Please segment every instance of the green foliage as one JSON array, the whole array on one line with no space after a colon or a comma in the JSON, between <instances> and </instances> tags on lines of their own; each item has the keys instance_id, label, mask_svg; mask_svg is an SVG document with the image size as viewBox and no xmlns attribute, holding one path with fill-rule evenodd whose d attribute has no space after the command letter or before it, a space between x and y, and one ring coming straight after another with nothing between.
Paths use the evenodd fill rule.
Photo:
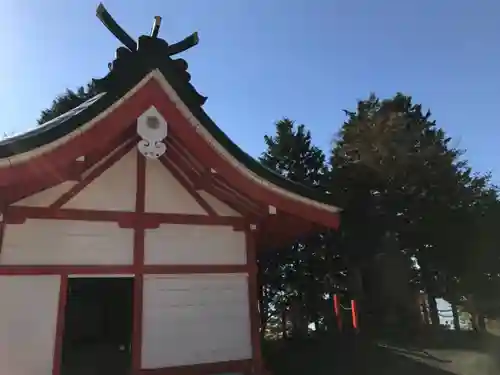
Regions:
<instances>
[{"instance_id":1,"label":"green foliage","mask_svg":"<svg viewBox=\"0 0 500 375\"><path fill-rule=\"evenodd\" d=\"M451 147L451 140L442 129L438 128L429 111L423 113L421 105L412 104L411 98L398 93L394 98L381 101L373 95L367 100L359 102L355 112L345 111L348 117L339 134L339 138L332 151L332 183L347 213L345 220L345 245L362 260L368 262L373 251L386 251L382 245L383 232L391 232L398 238L400 251L417 259L420 267L417 277L414 281L432 297L443 297L457 301L467 290L466 279L470 290L474 289L472 280L484 279L484 263L473 269L471 265L478 262L477 247L485 247L486 229L484 216L488 206L498 201L495 191L490 185L488 175L474 174L463 157L464 152ZM486 253L490 256L498 257L497 251L490 248ZM361 243L354 238L361 234L365 241ZM480 289L476 287L474 293L479 293ZM488 240L489 246L495 241ZM498 237L490 230L491 235Z\"/></svg>"},{"instance_id":2,"label":"green foliage","mask_svg":"<svg viewBox=\"0 0 500 375\"><path fill-rule=\"evenodd\" d=\"M260 276L264 297L267 305L271 305L273 311L281 311L297 301L301 304L304 310L303 318L309 321L318 322L324 314L324 310L330 308L326 303L325 295L332 290L333 253L328 250L328 243L325 239L327 234L322 233L295 244L290 248L264 252L259 260ZM267 149L260 159L265 166L293 181L299 182L315 189L325 189L324 185L328 178L328 169L325 162L326 158L322 150L313 144L310 132L302 125L295 126L294 122L285 118L276 123L276 135L265 137Z\"/></svg>"},{"instance_id":3,"label":"green foliage","mask_svg":"<svg viewBox=\"0 0 500 375\"><path fill-rule=\"evenodd\" d=\"M325 318L324 298L338 286L340 278L339 270L360 268L367 284L378 254L396 252L405 256L412 275L411 282L415 291L425 290L431 298L442 297L458 302L467 295L473 295L476 309L491 316L500 314L500 299L489 292L498 288L500 271L499 238L493 223L498 222L499 202L496 189L490 185L490 176L475 174L464 158L464 152L453 147L445 131L437 126L429 111L424 111L421 105L412 103L412 98L399 93L392 98L381 101L373 94L366 100L359 101L355 111L345 111L347 118L333 144L329 159L313 144L310 132L303 125L297 126L287 118L276 123L276 135L265 137L267 151L260 157L263 164L288 178L318 189L327 189L344 210L340 233L324 233L296 244L291 248L269 253L260 261L261 281L267 297L266 303L275 310L283 309L296 295L301 299L308 319L321 314L320 320ZM397 242L395 246L387 246L387 234ZM439 319L436 311L430 312L435 322ZM398 288L405 284L395 280L393 287ZM412 266L412 259L418 259L418 267ZM380 293L372 289L370 293Z\"/></svg>"},{"instance_id":4,"label":"green foliage","mask_svg":"<svg viewBox=\"0 0 500 375\"><path fill-rule=\"evenodd\" d=\"M411 97L398 93L392 98L381 100L372 94L368 99L358 101L355 111L344 111L347 117L327 155L314 144L311 134L304 125L297 125L287 117L275 123L275 135L264 137L266 148L260 159L263 165L289 179L332 194L343 209L341 227L338 232L325 231L286 248L262 252L259 261L259 275L262 293L261 308L262 322L279 321L281 315L290 305L299 303L303 309L303 320L324 326L331 315L331 294L346 285L345 272L355 268L361 270L367 286L378 254L395 252L406 257L412 275L411 282L415 290L424 290L432 297L441 297L465 304L464 309L492 317L500 316L500 299L495 293L500 287L500 232L496 227L500 219L500 204L497 189L490 184L490 176L475 173L464 158L464 152L451 146L451 140L420 104L414 104ZM68 90L54 100L50 108L43 110L37 123L42 124L74 108L100 92L91 83L74 91ZM418 267L411 267L411 260L418 259ZM387 243L387 237L395 239L392 246ZM368 288L370 294L381 292Z\"/></svg>"},{"instance_id":5,"label":"green foliage","mask_svg":"<svg viewBox=\"0 0 500 375\"><path fill-rule=\"evenodd\" d=\"M67 89L64 94L59 95L53 101L51 107L48 108L42 111L38 120L37 121L39 125L41 125L73 109L99 93L93 81L86 85L86 87L81 86L75 91Z\"/></svg>"},{"instance_id":6,"label":"green foliage","mask_svg":"<svg viewBox=\"0 0 500 375\"><path fill-rule=\"evenodd\" d=\"M458 283L465 300L473 305L466 303L466 309L470 312L474 310L482 315L491 318L496 318L500 317L500 298L497 291L500 290L500 235L498 229L498 222L500 222L500 203L497 190L493 188L483 190L472 208L476 219L475 224L475 230L476 234L473 238L472 246L467 254L468 263Z\"/></svg>"},{"instance_id":7,"label":"green foliage","mask_svg":"<svg viewBox=\"0 0 500 375\"><path fill-rule=\"evenodd\" d=\"M311 133L302 125L295 127L295 123L289 119L285 118L275 123L276 131L276 135L264 137L267 149L262 155L260 159L263 165L279 173L289 179L313 187L317 187L323 184L325 181L327 170L325 162L326 158L322 150L312 144L312 140Z\"/></svg>"}]
</instances>

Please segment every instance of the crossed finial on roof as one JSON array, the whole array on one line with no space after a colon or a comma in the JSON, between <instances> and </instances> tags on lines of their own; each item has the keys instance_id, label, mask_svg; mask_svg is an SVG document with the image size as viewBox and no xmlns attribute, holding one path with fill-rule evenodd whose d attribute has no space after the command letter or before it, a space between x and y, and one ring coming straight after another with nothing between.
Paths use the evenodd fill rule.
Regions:
<instances>
[{"instance_id":1,"label":"crossed finial on roof","mask_svg":"<svg viewBox=\"0 0 500 375\"><path fill-rule=\"evenodd\" d=\"M102 23L119 41L131 51L135 51L139 48L137 42L131 37L127 33L113 18L105 8L101 2L97 7L96 14L98 18ZM171 56L183 52L199 43L198 33L195 32L181 41L168 46L168 56ZM161 17L155 16L153 26L150 35L153 38L157 38L161 23Z\"/></svg>"}]
</instances>

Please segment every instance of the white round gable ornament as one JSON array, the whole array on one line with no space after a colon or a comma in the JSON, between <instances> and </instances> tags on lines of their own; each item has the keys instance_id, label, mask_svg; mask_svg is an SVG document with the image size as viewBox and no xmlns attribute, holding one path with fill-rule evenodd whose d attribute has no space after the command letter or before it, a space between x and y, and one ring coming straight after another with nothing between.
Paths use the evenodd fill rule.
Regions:
<instances>
[{"instance_id":1,"label":"white round gable ornament","mask_svg":"<svg viewBox=\"0 0 500 375\"><path fill-rule=\"evenodd\" d=\"M138 118L137 123L137 133L142 139L137 145L139 152L149 159L157 159L163 155L166 151L166 146L163 140L167 137L168 131L168 127L167 123L155 108L151 107Z\"/></svg>"}]
</instances>

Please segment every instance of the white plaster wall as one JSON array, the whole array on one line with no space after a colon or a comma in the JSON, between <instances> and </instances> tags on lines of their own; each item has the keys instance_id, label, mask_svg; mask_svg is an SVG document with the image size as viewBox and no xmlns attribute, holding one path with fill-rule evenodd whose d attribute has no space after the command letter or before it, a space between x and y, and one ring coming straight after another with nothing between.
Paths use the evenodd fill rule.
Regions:
<instances>
[{"instance_id":1,"label":"white plaster wall","mask_svg":"<svg viewBox=\"0 0 500 375\"><path fill-rule=\"evenodd\" d=\"M21 200L13 205L19 206L42 207L48 207L53 203L61 196L72 188L77 182L75 181L67 181L47 189Z\"/></svg>"},{"instance_id":2,"label":"white plaster wall","mask_svg":"<svg viewBox=\"0 0 500 375\"><path fill-rule=\"evenodd\" d=\"M218 215L223 216L237 217L241 217L242 215L212 195L204 191L200 190L198 192L203 199L213 208Z\"/></svg>"},{"instance_id":3,"label":"white plaster wall","mask_svg":"<svg viewBox=\"0 0 500 375\"><path fill-rule=\"evenodd\" d=\"M87 186L67 203L62 208L83 209L106 210L135 211L137 172L137 150L133 149L106 171Z\"/></svg>"},{"instance_id":4,"label":"white plaster wall","mask_svg":"<svg viewBox=\"0 0 500 375\"><path fill-rule=\"evenodd\" d=\"M52 370L60 281L60 276L0 276L0 375L52 375Z\"/></svg>"},{"instance_id":5,"label":"white plaster wall","mask_svg":"<svg viewBox=\"0 0 500 375\"><path fill-rule=\"evenodd\" d=\"M133 230L120 228L116 223L104 222L95 222L64 220L47 220L29 219L23 224L7 224L5 231L2 249L0 253L0 264L23 265L117 265L133 264Z\"/></svg>"},{"instance_id":6,"label":"white plaster wall","mask_svg":"<svg viewBox=\"0 0 500 375\"><path fill-rule=\"evenodd\" d=\"M236 231L230 226L189 225L163 224L159 228L146 230L145 237L145 264L246 264L246 245L244 232L240 231Z\"/></svg>"},{"instance_id":7,"label":"white plaster wall","mask_svg":"<svg viewBox=\"0 0 500 375\"><path fill-rule=\"evenodd\" d=\"M155 368L247 359L251 358L251 343L247 280L247 276L243 274L229 274L221 275L212 274L208 275L187 275L177 276L151 275L145 276L143 308L143 336L142 359L143 368Z\"/></svg>"},{"instance_id":8,"label":"white plaster wall","mask_svg":"<svg viewBox=\"0 0 500 375\"><path fill-rule=\"evenodd\" d=\"M208 215L205 211L164 166L159 160L147 160L146 167L146 191L145 208L146 212L189 214Z\"/></svg>"}]
</instances>

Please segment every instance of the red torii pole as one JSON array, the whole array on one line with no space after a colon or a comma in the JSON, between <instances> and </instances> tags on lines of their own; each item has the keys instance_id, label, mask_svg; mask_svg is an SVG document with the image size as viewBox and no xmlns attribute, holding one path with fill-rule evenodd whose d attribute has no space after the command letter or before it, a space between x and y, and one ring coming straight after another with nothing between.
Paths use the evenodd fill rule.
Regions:
<instances>
[{"instance_id":1,"label":"red torii pole","mask_svg":"<svg viewBox=\"0 0 500 375\"><path fill-rule=\"evenodd\" d=\"M359 332L358 317L357 304L355 300L351 300L351 306L352 320L352 324L355 331L357 333Z\"/></svg>"},{"instance_id":2,"label":"red torii pole","mask_svg":"<svg viewBox=\"0 0 500 375\"><path fill-rule=\"evenodd\" d=\"M341 304L339 295L335 294L333 296L333 305L337 324L339 331L342 331L343 326L342 317L342 313L341 308L343 308ZM351 300L351 307L350 305L351 315L352 326L357 334L359 331L358 310L357 303L355 300ZM347 311L350 308L346 308Z\"/></svg>"},{"instance_id":3,"label":"red torii pole","mask_svg":"<svg viewBox=\"0 0 500 375\"><path fill-rule=\"evenodd\" d=\"M333 298L334 306L334 310L338 328L340 333L341 330L342 332L342 320L340 300L338 295L336 294L334 294Z\"/></svg>"}]
</instances>

